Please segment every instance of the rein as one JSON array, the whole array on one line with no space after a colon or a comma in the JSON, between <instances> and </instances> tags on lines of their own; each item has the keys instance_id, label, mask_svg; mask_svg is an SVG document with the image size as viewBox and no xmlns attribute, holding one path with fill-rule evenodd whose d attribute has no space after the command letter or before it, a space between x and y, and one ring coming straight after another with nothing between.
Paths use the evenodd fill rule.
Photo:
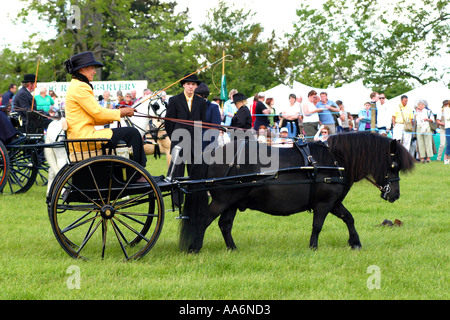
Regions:
<instances>
[{"instance_id":1,"label":"rein","mask_svg":"<svg viewBox=\"0 0 450 320\"><path fill-rule=\"evenodd\" d=\"M364 178L369 181L371 183L381 191L383 190L383 187L377 184L375 181L368 177Z\"/></svg>"},{"instance_id":2,"label":"rein","mask_svg":"<svg viewBox=\"0 0 450 320\"><path fill-rule=\"evenodd\" d=\"M385 186L381 186L379 185L374 181L370 178L368 177L364 178L367 180L380 190L382 193L382 197L384 198L388 197L387 196L391 191L391 182L398 181L400 181L400 177L391 179L389 179L387 175L386 177L387 179L386 184Z\"/></svg>"},{"instance_id":3,"label":"rein","mask_svg":"<svg viewBox=\"0 0 450 320\"><path fill-rule=\"evenodd\" d=\"M195 127L199 127L205 129L216 129L224 131L227 129L241 130L245 131L253 129L245 129L237 127L223 125L219 124L204 122L196 120L191 120L172 118L153 116L143 113L136 111L135 112L134 116L139 117L143 117L153 119L168 121L180 123L191 126Z\"/></svg>"}]
</instances>

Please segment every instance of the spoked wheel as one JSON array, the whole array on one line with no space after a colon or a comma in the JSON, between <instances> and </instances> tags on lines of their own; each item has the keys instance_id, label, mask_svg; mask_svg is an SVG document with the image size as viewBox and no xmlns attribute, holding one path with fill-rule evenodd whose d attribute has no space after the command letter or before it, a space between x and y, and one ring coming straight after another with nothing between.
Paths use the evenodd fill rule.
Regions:
<instances>
[{"instance_id":1,"label":"spoked wheel","mask_svg":"<svg viewBox=\"0 0 450 320\"><path fill-rule=\"evenodd\" d=\"M47 178L49 169L49 165L46 160L44 150L45 149L41 147L37 147L36 149L37 157L37 163L35 163L36 168L37 166L38 172L36 182L37 184L38 180L42 180L42 185L45 185L44 186L48 183L48 179Z\"/></svg>"},{"instance_id":2,"label":"spoked wheel","mask_svg":"<svg viewBox=\"0 0 450 320\"><path fill-rule=\"evenodd\" d=\"M6 184L8 180L9 176L9 166L10 168L9 161L9 156L7 151L6 148L2 142L1 140L0 143L0 192L2 192L3 188Z\"/></svg>"},{"instance_id":3,"label":"spoked wheel","mask_svg":"<svg viewBox=\"0 0 450 320\"><path fill-rule=\"evenodd\" d=\"M10 172L7 184L4 186L3 193L6 194L10 194L23 193L29 190L33 185L36 180L38 169L35 165L38 161L37 155L34 149L18 147L10 147L8 150L10 165Z\"/></svg>"},{"instance_id":4,"label":"spoked wheel","mask_svg":"<svg viewBox=\"0 0 450 320\"><path fill-rule=\"evenodd\" d=\"M90 259L97 257L104 258L106 253L113 256L123 256L125 260L137 259L143 257L155 244L162 229L164 218L164 205L162 196L159 188L152 176L141 166L135 162L122 157L112 156L100 156L85 160L69 168L58 180L54 186L49 207L49 217L55 237L63 249L73 258ZM143 184L135 181L142 177L146 180Z\"/></svg>"}]
</instances>

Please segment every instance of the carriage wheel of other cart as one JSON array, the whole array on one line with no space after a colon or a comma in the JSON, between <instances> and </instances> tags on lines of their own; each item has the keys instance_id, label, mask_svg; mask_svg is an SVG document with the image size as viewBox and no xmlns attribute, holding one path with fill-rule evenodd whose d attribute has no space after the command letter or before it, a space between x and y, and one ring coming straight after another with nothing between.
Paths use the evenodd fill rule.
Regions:
<instances>
[{"instance_id":1,"label":"carriage wheel of other cart","mask_svg":"<svg viewBox=\"0 0 450 320\"><path fill-rule=\"evenodd\" d=\"M55 236L60 245L71 257L83 259L104 258L106 253L114 257L124 257L124 261L141 258L154 246L162 229L164 218L164 203L159 187L151 175L139 164L131 160L116 156L100 156L84 160L70 167L55 183L48 208L50 221ZM146 179L146 183L138 183L134 182L142 176Z\"/></svg>"},{"instance_id":2,"label":"carriage wheel of other cart","mask_svg":"<svg viewBox=\"0 0 450 320\"><path fill-rule=\"evenodd\" d=\"M0 192L2 192L3 188L6 184L8 180L9 174L9 158L8 153L4 145L1 140L0 143Z\"/></svg>"},{"instance_id":3,"label":"carriage wheel of other cart","mask_svg":"<svg viewBox=\"0 0 450 320\"><path fill-rule=\"evenodd\" d=\"M3 189L3 194L9 194L24 193L32 187L36 180L38 169L35 165L38 161L38 157L34 149L30 148L23 148L18 145L13 147L9 145L8 151L10 166L10 171L7 183Z\"/></svg>"}]
</instances>

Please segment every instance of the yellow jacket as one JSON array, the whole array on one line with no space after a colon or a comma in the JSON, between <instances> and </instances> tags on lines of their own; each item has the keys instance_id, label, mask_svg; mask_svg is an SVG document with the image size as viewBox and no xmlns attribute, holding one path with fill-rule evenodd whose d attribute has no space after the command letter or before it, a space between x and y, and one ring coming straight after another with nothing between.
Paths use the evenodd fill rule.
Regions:
<instances>
[{"instance_id":1,"label":"yellow jacket","mask_svg":"<svg viewBox=\"0 0 450 320\"><path fill-rule=\"evenodd\" d=\"M86 83L73 78L67 91L65 108L66 112L67 128L67 139L111 139L112 135L112 129L106 129L96 130L94 126L107 124L115 121L120 121L120 110L116 109L113 110L102 108L94 96L94 92L90 86Z\"/></svg>"},{"instance_id":2,"label":"yellow jacket","mask_svg":"<svg viewBox=\"0 0 450 320\"><path fill-rule=\"evenodd\" d=\"M86 83L72 78L65 100L65 114L68 126L67 133L67 139L101 139L110 139L112 136L112 129L106 129L96 130L95 126L108 124L114 121L120 121L120 110L116 109L111 110L101 107L95 98L92 88Z\"/></svg>"}]
</instances>

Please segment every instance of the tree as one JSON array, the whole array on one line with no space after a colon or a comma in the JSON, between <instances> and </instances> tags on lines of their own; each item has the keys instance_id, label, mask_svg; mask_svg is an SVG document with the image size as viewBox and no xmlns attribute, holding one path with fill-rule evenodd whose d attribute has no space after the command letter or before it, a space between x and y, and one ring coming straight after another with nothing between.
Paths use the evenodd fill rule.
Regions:
<instances>
[{"instance_id":1,"label":"tree","mask_svg":"<svg viewBox=\"0 0 450 320\"><path fill-rule=\"evenodd\" d=\"M294 27L295 32L290 35L290 42L293 49L290 58L295 67L292 73L292 78L313 86L324 87L363 78L365 84L377 90L385 92L389 98L411 89L416 85L436 80L447 81L445 77L448 73L449 66L443 67L436 58L445 57L449 52L450 19L449 2L440 0L398 1L391 3L369 0L329 0L323 5L323 9L318 13L306 6L297 11L300 20Z\"/></svg>"},{"instance_id":2,"label":"tree","mask_svg":"<svg viewBox=\"0 0 450 320\"><path fill-rule=\"evenodd\" d=\"M303 4L297 11L298 20L294 25L294 32L287 35L289 48L291 48L289 59L292 64L292 70L290 74L290 81L295 80L314 87L325 88L331 85L338 87L344 83L352 82L362 76L355 68L358 57L349 48L349 40L346 33L341 30L340 17L333 15L329 15L326 9L318 12L316 9L310 9L308 5Z\"/></svg>"},{"instance_id":3,"label":"tree","mask_svg":"<svg viewBox=\"0 0 450 320\"><path fill-rule=\"evenodd\" d=\"M2 62L0 65L0 87L2 91L2 95L7 89L9 84L13 83L19 85L23 78L24 74L29 73L36 73L36 64L34 60L29 57L26 53L20 52L15 52L8 48L4 48L0 53L0 61Z\"/></svg>"},{"instance_id":4,"label":"tree","mask_svg":"<svg viewBox=\"0 0 450 320\"><path fill-rule=\"evenodd\" d=\"M226 55L233 56L226 62L225 69L228 89L235 88L239 91L249 96L279 84L284 79L284 65L279 63L283 49L277 44L274 32L269 40L261 40L263 28L260 23L249 24L245 22L255 15L250 10L236 9L227 5L225 1L219 1L218 6L208 12L208 22L201 25L200 30L193 35L193 42L204 61L210 63L216 61L222 57L224 50ZM220 64L200 75L201 79L210 85L211 92L218 94L220 90L220 79L223 72Z\"/></svg>"},{"instance_id":5,"label":"tree","mask_svg":"<svg viewBox=\"0 0 450 320\"><path fill-rule=\"evenodd\" d=\"M121 54L119 69L123 79L146 79L153 90L161 90L185 75L198 69L198 56L190 43L185 39L192 30L187 12L182 12L177 15L174 14L175 3L153 4L143 0L134 2L131 7L131 18L133 22L132 30L130 30L128 39L118 46L118 50ZM179 86L175 86L167 90L169 94L179 93Z\"/></svg>"},{"instance_id":6,"label":"tree","mask_svg":"<svg viewBox=\"0 0 450 320\"><path fill-rule=\"evenodd\" d=\"M45 41L37 41L31 40L24 44L27 49L41 57L40 81L66 81L70 78L64 68L63 62L74 54L85 51L93 51L98 61L102 61L106 67L98 70L97 79L102 80L115 80L132 79L149 80L149 85L159 89L182 77L187 70L196 69L198 64L194 52L185 39L191 30L187 11L175 16L174 11L177 2L162 3L158 0L138 0L134 1L122 0L82 0L72 1L70 7L65 0L55 0L44 3L38 0L32 0L26 10L22 11L19 17L26 21L28 16L34 12L56 30L56 36L52 39Z\"/></svg>"}]
</instances>

